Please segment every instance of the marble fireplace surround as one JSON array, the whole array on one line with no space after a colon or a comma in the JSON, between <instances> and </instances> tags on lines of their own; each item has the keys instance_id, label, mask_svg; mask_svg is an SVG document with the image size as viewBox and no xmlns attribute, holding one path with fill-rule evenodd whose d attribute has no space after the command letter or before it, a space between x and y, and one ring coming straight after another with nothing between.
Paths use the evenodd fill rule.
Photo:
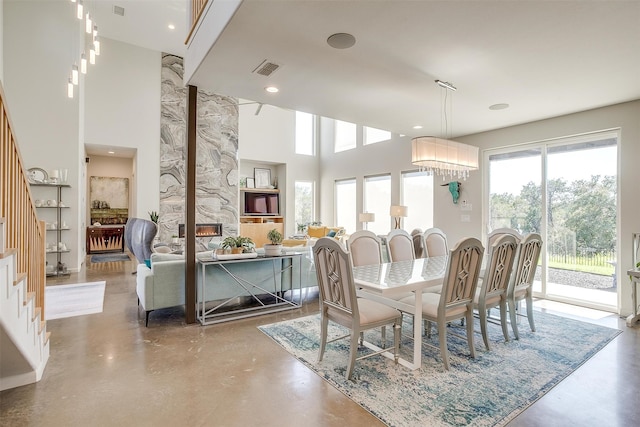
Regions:
<instances>
[{"instance_id":1,"label":"marble fireplace surround","mask_svg":"<svg viewBox=\"0 0 640 427\"><path fill-rule=\"evenodd\" d=\"M239 218L238 181L238 99L198 90L197 109L196 202L196 223L221 223L224 235L237 235ZM160 241L169 242L172 235L178 235L179 225L185 223L185 161L187 88L183 84L183 59L174 55L162 54L161 85L160 192L158 231Z\"/></svg>"}]
</instances>

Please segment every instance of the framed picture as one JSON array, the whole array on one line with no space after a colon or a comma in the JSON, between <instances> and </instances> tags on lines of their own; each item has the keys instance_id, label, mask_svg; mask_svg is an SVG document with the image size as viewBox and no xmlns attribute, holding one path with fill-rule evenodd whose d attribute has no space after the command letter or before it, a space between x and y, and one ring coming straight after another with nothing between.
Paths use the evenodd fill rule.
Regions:
<instances>
[{"instance_id":1,"label":"framed picture","mask_svg":"<svg viewBox=\"0 0 640 427\"><path fill-rule=\"evenodd\" d=\"M250 177L246 178L246 188L255 188L255 183L254 178L248 178Z\"/></svg>"},{"instance_id":2,"label":"framed picture","mask_svg":"<svg viewBox=\"0 0 640 427\"><path fill-rule=\"evenodd\" d=\"M254 168L255 188L270 188L271 184L271 170L269 169L258 168Z\"/></svg>"}]
</instances>

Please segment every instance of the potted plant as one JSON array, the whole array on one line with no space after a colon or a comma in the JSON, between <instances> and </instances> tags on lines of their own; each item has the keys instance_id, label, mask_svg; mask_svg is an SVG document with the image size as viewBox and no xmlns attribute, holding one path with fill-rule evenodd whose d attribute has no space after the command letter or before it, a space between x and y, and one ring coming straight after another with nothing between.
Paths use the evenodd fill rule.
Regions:
<instances>
[{"instance_id":1,"label":"potted plant","mask_svg":"<svg viewBox=\"0 0 640 427\"><path fill-rule=\"evenodd\" d=\"M180 242L178 235L172 235L172 243L175 244L179 244Z\"/></svg>"},{"instance_id":2,"label":"potted plant","mask_svg":"<svg viewBox=\"0 0 640 427\"><path fill-rule=\"evenodd\" d=\"M151 211L147 213L149 213L150 219L151 221L157 224L158 223L159 215L157 211Z\"/></svg>"},{"instance_id":3,"label":"potted plant","mask_svg":"<svg viewBox=\"0 0 640 427\"><path fill-rule=\"evenodd\" d=\"M230 250L232 254L239 254L245 252L251 252L255 246L251 238L239 236L235 237L229 236L224 239L222 243L222 247Z\"/></svg>"},{"instance_id":4,"label":"potted plant","mask_svg":"<svg viewBox=\"0 0 640 427\"><path fill-rule=\"evenodd\" d=\"M276 256L281 255L282 251L282 243L283 237L281 233L276 229L271 229L267 235L267 239L272 243L264 245L265 253L266 256Z\"/></svg>"}]
</instances>

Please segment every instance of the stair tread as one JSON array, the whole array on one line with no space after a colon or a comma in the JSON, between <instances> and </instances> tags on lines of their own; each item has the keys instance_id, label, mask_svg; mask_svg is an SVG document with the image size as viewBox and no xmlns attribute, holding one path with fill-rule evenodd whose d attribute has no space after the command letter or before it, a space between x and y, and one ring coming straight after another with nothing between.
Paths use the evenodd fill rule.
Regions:
<instances>
[{"instance_id":1,"label":"stair tread","mask_svg":"<svg viewBox=\"0 0 640 427\"><path fill-rule=\"evenodd\" d=\"M36 307L33 314L32 320L34 321L39 317L41 316L42 311L41 307Z\"/></svg>"},{"instance_id":2,"label":"stair tread","mask_svg":"<svg viewBox=\"0 0 640 427\"><path fill-rule=\"evenodd\" d=\"M27 274L23 272L19 273L18 273L16 278L13 283L14 287L18 285L25 280L26 280L27 276Z\"/></svg>"},{"instance_id":3,"label":"stair tread","mask_svg":"<svg viewBox=\"0 0 640 427\"><path fill-rule=\"evenodd\" d=\"M35 298L36 293L34 292L28 292L27 291L25 300L23 301L23 305L27 305L33 298Z\"/></svg>"},{"instance_id":4,"label":"stair tread","mask_svg":"<svg viewBox=\"0 0 640 427\"><path fill-rule=\"evenodd\" d=\"M0 259L7 258L10 256L17 255L17 249L11 248L7 248L4 252L0 252Z\"/></svg>"}]
</instances>

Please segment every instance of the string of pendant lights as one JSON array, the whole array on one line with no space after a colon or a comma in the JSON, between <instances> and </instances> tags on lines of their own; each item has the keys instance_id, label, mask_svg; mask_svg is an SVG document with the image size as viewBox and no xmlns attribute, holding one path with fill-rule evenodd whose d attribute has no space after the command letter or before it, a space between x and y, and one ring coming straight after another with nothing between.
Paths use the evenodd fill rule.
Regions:
<instances>
[{"instance_id":1,"label":"string of pendant lights","mask_svg":"<svg viewBox=\"0 0 640 427\"><path fill-rule=\"evenodd\" d=\"M70 99L74 97L74 87L78 86L80 74L86 74L88 70L88 64L94 65L96 62L96 56L100 56L100 41L98 38L98 27L94 20L92 20L90 13L85 9L83 0L69 0L76 4L75 11L75 15L78 20L83 21L84 30L82 34L86 34L82 52L80 56L79 61L75 61L71 68L70 74L67 85L67 95ZM85 45L88 36L90 45L88 58L87 59Z\"/></svg>"}]
</instances>

